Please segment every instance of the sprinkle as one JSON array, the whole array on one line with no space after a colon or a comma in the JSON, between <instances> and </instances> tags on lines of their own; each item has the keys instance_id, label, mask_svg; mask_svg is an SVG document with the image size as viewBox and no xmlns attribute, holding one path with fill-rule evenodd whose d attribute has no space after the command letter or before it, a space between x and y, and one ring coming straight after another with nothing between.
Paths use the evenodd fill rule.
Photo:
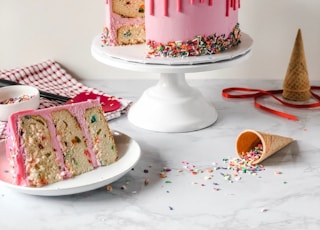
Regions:
<instances>
[{"instance_id":1,"label":"sprinkle","mask_svg":"<svg viewBox=\"0 0 320 230\"><path fill-rule=\"evenodd\" d=\"M165 172L161 172L160 175L161 178L166 178L167 176Z\"/></svg>"},{"instance_id":2,"label":"sprinkle","mask_svg":"<svg viewBox=\"0 0 320 230\"><path fill-rule=\"evenodd\" d=\"M164 182L167 183L168 184L169 183L173 183L171 181L167 180Z\"/></svg>"},{"instance_id":3,"label":"sprinkle","mask_svg":"<svg viewBox=\"0 0 320 230\"><path fill-rule=\"evenodd\" d=\"M170 211L171 210L174 210L173 207L169 206Z\"/></svg>"},{"instance_id":4,"label":"sprinkle","mask_svg":"<svg viewBox=\"0 0 320 230\"><path fill-rule=\"evenodd\" d=\"M121 188L121 190L126 190L127 189L126 185L122 185Z\"/></svg>"},{"instance_id":5,"label":"sprinkle","mask_svg":"<svg viewBox=\"0 0 320 230\"><path fill-rule=\"evenodd\" d=\"M26 95L25 94L23 95L18 97L12 98L7 99L0 102L0 104L16 104L22 102L27 101L33 98L36 95L30 95L32 96Z\"/></svg>"},{"instance_id":6,"label":"sprinkle","mask_svg":"<svg viewBox=\"0 0 320 230\"><path fill-rule=\"evenodd\" d=\"M269 210L267 208L263 208L259 211L263 212L267 212Z\"/></svg>"},{"instance_id":7,"label":"sprinkle","mask_svg":"<svg viewBox=\"0 0 320 230\"><path fill-rule=\"evenodd\" d=\"M175 41L164 44L155 41L149 40L147 41L148 49L149 49L148 54L149 57L159 56L164 57L186 57L191 56L210 55L222 52L226 50L236 46L241 42L240 39L241 35L240 32L239 23L237 23L234 28L232 32L228 35L223 34L218 37L216 34L208 36L196 36L193 40L181 41ZM102 39L105 40L105 38Z\"/></svg>"},{"instance_id":8,"label":"sprinkle","mask_svg":"<svg viewBox=\"0 0 320 230\"><path fill-rule=\"evenodd\" d=\"M283 173L282 172L278 170L277 169L274 173L275 175L279 175Z\"/></svg>"},{"instance_id":9,"label":"sprinkle","mask_svg":"<svg viewBox=\"0 0 320 230\"><path fill-rule=\"evenodd\" d=\"M212 168L208 168L205 170L209 173L213 172L213 169Z\"/></svg>"},{"instance_id":10,"label":"sprinkle","mask_svg":"<svg viewBox=\"0 0 320 230\"><path fill-rule=\"evenodd\" d=\"M204 180L211 180L212 178L212 176L206 176L205 175Z\"/></svg>"},{"instance_id":11,"label":"sprinkle","mask_svg":"<svg viewBox=\"0 0 320 230\"><path fill-rule=\"evenodd\" d=\"M112 189L113 189L111 185L108 185L106 188L107 191L112 191Z\"/></svg>"},{"instance_id":12,"label":"sprinkle","mask_svg":"<svg viewBox=\"0 0 320 230\"><path fill-rule=\"evenodd\" d=\"M148 185L150 181L149 182L149 178L146 178L144 182L145 185Z\"/></svg>"},{"instance_id":13,"label":"sprinkle","mask_svg":"<svg viewBox=\"0 0 320 230\"><path fill-rule=\"evenodd\" d=\"M149 172L148 169L144 169L144 173L148 173Z\"/></svg>"},{"instance_id":14,"label":"sprinkle","mask_svg":"<svg viewBox=\"0 0 320 230\"><path fill-rule=\"evenodd\" d=\"M96 116L94 114L91 118L91 123L95 123L97 120Z\"/></svg>"}]
</instances>

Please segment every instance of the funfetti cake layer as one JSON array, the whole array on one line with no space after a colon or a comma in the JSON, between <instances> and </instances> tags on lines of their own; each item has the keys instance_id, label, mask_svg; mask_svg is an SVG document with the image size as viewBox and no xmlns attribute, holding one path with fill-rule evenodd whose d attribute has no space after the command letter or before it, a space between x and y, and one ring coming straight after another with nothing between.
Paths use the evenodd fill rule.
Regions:
<instances>
[{"instance_id":1,"label":"funfetti cake layer","mask_svg":"<svg viewBox=\"0 0 320 230\"><path fill-rule=\"evenodd\" d=\"M144 12L144 0L106 0L106 22L102 39L104 44L111 45L124 45L144 43L145 41L145 37Z\"/></svg>"},{"instance_id":2,"label":"funfetti cake layer","mask_svg":"<svg viewBox=\"0 0 320 230\"><path fill-rule=\"evenodd\" d=\"M83 102L39 110L19 112L11 115L8 121L6 140L6 152L11 165L15 184L33 187L39 187L76 176L92 170L97 167L111 164L117 160L117 151L113 137L103 113L99 101L89 101Z\"/></svg>"},{"instance_id":3,"label":"funfetti cake layer","mask_svg":"<svg viewBox=\"0 0 320 230\"><path fill-rule=\"evenodd\" d=\"M149 46L149 56L168 56L172 57L187 56L195 56L219 53L239 44L240 40L240 31L238 21L238 10L240 6L240 0L172 0L168 1L146 0L145 20L147 45Z\"/></svg>"}]
</instances>

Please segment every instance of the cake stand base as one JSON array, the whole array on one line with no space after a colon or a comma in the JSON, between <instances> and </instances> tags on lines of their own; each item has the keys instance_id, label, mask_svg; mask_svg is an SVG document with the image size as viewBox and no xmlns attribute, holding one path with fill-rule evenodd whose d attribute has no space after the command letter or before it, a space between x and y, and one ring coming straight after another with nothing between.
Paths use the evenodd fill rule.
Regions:
<instances>
[{"instance_id":1,"label":"cake stand base","mask_svg":"<svg viewBox=\"0 0 320 230\"><path fill-rule=\"evenodd\" d=\"M202 95L200 91L189 86L185 77L185 73L190 73L208 71L230 67L243 61L249 57L253 41L249 35L242 33L241 42L238 46L219 54L179 58L146 58L145 44L128 46L102 46L100 36L96 36L93 41L91 49L93 57L104 64L123 69L134 71L139 71L156 73L160 73L160 79L156 85L144 91L141 97L132 106L128 112L128 120L134 125L141 128L153 131L164 132L186 132L193 131L205 128L211 125L216 121L218 116L216 110Z\"/></svg>"},{"instance_id":2,"label":"cake stand base","mask_svg":"<svg viewBox=\"0 0 320 230\"><path fill-rule=\"evenodd\" d=\"M136 126L149 130L163 132L185 132L198 130L212 125L217 119L217 113L214 107L210 104L209 104L198 90L189 86L186 80L184 73L160 73L160 79L156 85L144 91L144 92L138 101L132 105L128 113L128 118L130 122Z\"/></svg>"}]
</instances>

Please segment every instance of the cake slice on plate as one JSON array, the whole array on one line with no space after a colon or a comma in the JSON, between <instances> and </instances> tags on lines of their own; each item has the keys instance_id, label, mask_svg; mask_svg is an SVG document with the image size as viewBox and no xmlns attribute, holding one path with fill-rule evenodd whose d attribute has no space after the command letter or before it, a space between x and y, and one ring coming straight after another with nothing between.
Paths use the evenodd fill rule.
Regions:
<instances>
[{"instance_id":1,"label":"cake slice on plate","mask_svg":"<svg viewBox=\"0 0 320 230\"><path fill-rule=\"evenodd\" d=\"M98 100L87 101L44 109L18 112L11 115L8 121L6 137L6 153L12 167L13 178L15 184L30 187L39 187L57 182L91 171L100 166L110 165L116 161L118 157L116 145L100 104Z\"/></svg>"}]
</instances>

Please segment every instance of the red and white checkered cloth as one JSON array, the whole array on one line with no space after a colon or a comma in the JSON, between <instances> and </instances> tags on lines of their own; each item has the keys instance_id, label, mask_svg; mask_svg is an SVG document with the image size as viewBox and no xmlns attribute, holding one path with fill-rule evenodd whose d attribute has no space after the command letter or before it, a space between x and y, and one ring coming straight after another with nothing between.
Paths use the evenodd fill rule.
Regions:
<instances>
[{"instance_id":1,"label":"red and white checkered cloth","mask_svg":"<svg viewBox=\"0 0 320 230\"><path fill-rule=\"evenodd\" d=\"M66 96L72 98L78 94L85 91L111 96L103 92L93 88L88 87L79 82L75 79L62 68L57 62L50 60L44 62L24 67L6 70L0 70L0 78L16 82L21 84L26 85L34 86L40 90L52 93L54 94ZM124 113L127 111L132 101L120 98L116 98L120 101L121 105L120 109L105 114L108 120L120 117ZM63 104L63 102L51 100L41 97L40 100L40 104L39 108L46 108ZM3 137L3 132L7 123L0 121L0 137Z\"/></svg>"}]
</instances>

